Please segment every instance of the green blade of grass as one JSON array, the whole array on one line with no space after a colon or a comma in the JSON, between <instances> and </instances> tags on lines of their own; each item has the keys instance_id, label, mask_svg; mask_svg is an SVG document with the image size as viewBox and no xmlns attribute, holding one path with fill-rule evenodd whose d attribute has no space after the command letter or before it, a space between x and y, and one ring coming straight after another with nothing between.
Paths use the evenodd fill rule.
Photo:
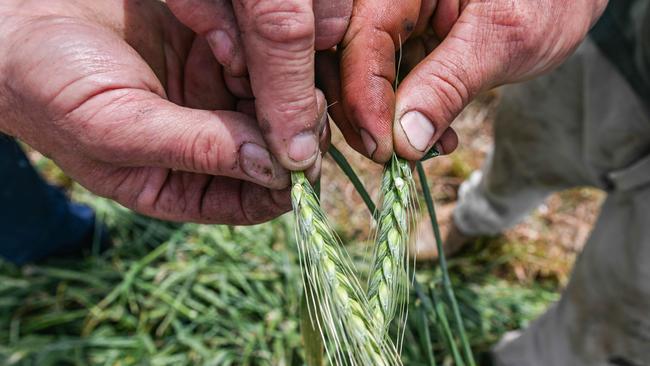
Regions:
<instances>
[{"instance_id":1,"label":"green blade of grass","mask_svg":"<svg viewBox=\"0 0 650 366\"><path fill-rule=\"evenodd\" d=\"M425 350L428 363L431 366L436 366L436 362L432 348L432 344L431 337L429 329L427 315L421 304L418 308L418 313L420 317L420 320L418 324L418 330L421 334L423 346L424 350Z\"/></svg>"},{"instance_id":2,"label":"green blade of grass","mask_svg":"<svg viewBox=\"0 0 650 366\"><path fill-rule=\"evenodd\" d=\"M464 325L450 279L447 265L443 249L441 237L433 201L424 169L421 162L416 162L417 169L421 184L423 194L429 214L436 242L438 252L439 264L442 273L443 287L446 295L450 303L457 330L459 334L462 347L467 363L471 366L476 366L472 351L468 341Z\"/></svg>"},{"instance_id":3,"label":"green blade of grass","mask_svg":"<svg viewBox=\"0 0 650 366\"><path fill-rule=\"evenodd\" d=\"M373 218L377 219L378 211L377 213L376 206L373 201L365 187L349 163L342 154L334 145L330 145L329 153L340 168L350 180L353 185L373 216Z\"/></svg>"},{"instance_id":4,"label":"green blade of grass","mask_svg":"<svg viewBox=\"0 0 650 366\"><path fill-rule=\"evenodd\" d=\"M440 332L447 343L453 359L455 366L465 366L465 363L457 347L455 338L452 333L451 328L448 321L443 303L437 300L435 291L432 287L430 292L435 314L439 328L439 334Z\"/></svg>"},{"instance_id":5,"label":"green blade of grass","mask_svg":"<svg viewBox=\"0 0 650 366\"><path fill-rule=\"evenodd\" d=\"M301 317L300 322L300 326L303 343L305 354L305 363L309 366L322 366L324 361L324 345L315 321L314 322L313 317L318 315L310 312L310 308L308 306L308 298L310 292L306 291L302 298L300 312Z\"/></svg>"}]
</instances>

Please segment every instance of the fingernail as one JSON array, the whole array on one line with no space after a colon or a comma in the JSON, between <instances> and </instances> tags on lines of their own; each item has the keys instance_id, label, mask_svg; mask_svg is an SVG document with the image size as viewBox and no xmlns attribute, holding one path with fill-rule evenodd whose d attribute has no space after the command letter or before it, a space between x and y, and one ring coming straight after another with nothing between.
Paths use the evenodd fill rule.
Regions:
<instances>
[{"instance_id":1,"label":"fingernail","mask_svg":"<svg viewBox=\"0 0 650 366\"><path fill-rule=\"evenodd\" d=\"M216 30L207 34L206 37L207 40L218 61L225 66L229 66L232 60L234 48L234 44L232 40L228 34L224 31L220 30Z\"/></svg>"},{"instance_id":2,"label":"fingernail","mask_svg":"<svg viewBox=\"0 0 650 366\"><path fill-rule=\"evenodd\" d=\"M276 169L271 159L271 156L268 150L254 143L245 143L240 149L240 166L245 173L252 178L258 181L268 183L272 181L277 175Z\"/></svg>"},{"instance_id":3,"label":"fingernail","mask_svg":"<svg viewBox=\"0 0 650 366\"><path fill-rule=\"evenodd\" d=\"M432 122L428 118L418 111L411 111L402 116L400 123L402 128L405 133L408 140L412 147L419 151L424 152L428 146L435 132L435 129Z\"/></svg>"},{"instance_id":4,"label":"fingernail","mask_svg":"<svg viewBox=\"0 0 650 366\"><path fill-rule=\"evenodd\" d=\"M436 143L433 148L432 148L422 157L421 161L425 161L443 154L442 147L440 143Z\"/></svg>"},{"instance_id":5,"label":"fingernail","mask_svg":"<svg viewBox=\"0 0 650 366\"><path fill-rule=\"evenodd\" d=\"M360 133L362 141L367 151L368 154L371 159L373 155L376 150L377 146L376 142L375 141L372 137L366 130L362 129L360 129Z\"/></svg>"},{"instance_id":6,"label":"fingernail","mask_svg":"<svg viewBox=\"0 0 650 366\"><path fill-rule=\"evenodd\" d=\"M289 158L295 162L309 164L315 159L318 152L318 140L314 133L310 132L304 132L293 137L289 146L288 153Z\"/></svg>"}]
</instances>

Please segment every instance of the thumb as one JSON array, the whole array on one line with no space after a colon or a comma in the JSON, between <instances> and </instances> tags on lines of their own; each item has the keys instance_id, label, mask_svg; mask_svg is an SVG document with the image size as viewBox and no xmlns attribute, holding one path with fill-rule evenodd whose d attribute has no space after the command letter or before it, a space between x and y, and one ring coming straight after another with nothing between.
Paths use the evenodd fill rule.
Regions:
<instances>
[{"instance_id":1,"label":"thumb","mask_svg":"<svg viewBox=\"0 0 650 366\"><path fill-rule=\"evenodd\" d=\"M462 16L446 38L421 63L417 65L401 83L396 94L396 111L393 129L395 150L398 155L410 160L419 160L435 145L456 117L477 94L497 84L501 73L500 68L499 55L491 51L490 40L483 40L476 23L472 24Z\"/></svg>"},{"instance_id":2,"label":"thumb","mask_svg":"<svg viewBox=\"0 0 650 366\"><path fill-rule=\"evenodd\" d=\"M319 155L318 136L326 120L324 96L315 89L314 55L315 37L315 18L311 0L241 0L233 2L236 16L242 34L252 90L255 97L256 116L271 150L283 166L291 170L304 170L314 165Z\"/></svg>"},{"instance_id":3,"label":"thumb","mask_svg":"<svg viewBox=\"0 0 650 366\"><path fill-rule=\"evenodd\" d=\"M120 167L156 167L181 171L228 177L249 181L269 188L282 189L289 185L289 175L271 155L255 120L241 113L225 111L211 112L180 107L147 91L135 89L118 89L102 93L92 98L73 111L69 116L72 125L84 125L84 131L78 133L81 151L94 160Z\"/></svg>"}]
</instances>

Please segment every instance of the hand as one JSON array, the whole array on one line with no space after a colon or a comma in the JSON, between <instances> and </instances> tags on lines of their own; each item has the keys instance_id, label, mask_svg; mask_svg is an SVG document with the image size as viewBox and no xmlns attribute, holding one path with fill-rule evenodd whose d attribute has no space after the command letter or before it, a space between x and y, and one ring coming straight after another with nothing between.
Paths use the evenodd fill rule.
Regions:
<instances>
[{"instance_id":1,"label":"hand","mask_svg":"<svg viewBox=\"0 0 650 366\"><path fill-rule=\"evenodd\" d=\"M559 65L577 47L606 5L606 0L584 0L576 1L554 0L535 1L425 0L406 1L380 0L358 0L355 4L350 26L342 42L341 63L341 95L327 95L331 98L343 100L342 104L334 106L330 112L352 146L379 162L385 162L394 151L399 155L410 160L420 159L434 144L445 153L453 151L458 143L457 136L449 126L462 109L479 93L501 84L516 82L539 75ZM408 72L394 94L393 89L396 76L395 54L401 45L404 51L403 71Z\"/></svg>"},{"instance_id":2,"label":"hand","mask_svg":"<svg viewBox=\"0 0 650 366\"><path fill-rule=\"evenodd\" d=\"M113 199L141 213L164 219L211 223L250 224L268 220L290 209L288 172L270 155L263 137L253 118L245 114L227 110L249 110L251 105L237 100L226 88L221 69L212 56L207 42L180 24L160 1L87 2L82 0L59 0L46 2L4 1L0 6L0 131L18 137L59 164L63 170L93 192Z\"/></svg>"},{"instance_id":3,"label":"hand","mask_svg":"<svg viewBox=\"0 0 650 366\"><path fill-rule=\"evenodd\" d=\"M291 170L301 170L313 165L318 155L318 137L327 126L318 122L324 120L325 108L317 107L326 105L322 93L314 87L314 50L328 49L339 43L347 28L352 7L352 0L222 0L167 0L168 4L177 17L196 32L207 38L215 56L226 69L233 84L240 85L238 97L247 98L254 96L258 121L271 150L284 167ZM248 83L247 71L250 78L250 87Z\"/></svg>"}]
</instances>

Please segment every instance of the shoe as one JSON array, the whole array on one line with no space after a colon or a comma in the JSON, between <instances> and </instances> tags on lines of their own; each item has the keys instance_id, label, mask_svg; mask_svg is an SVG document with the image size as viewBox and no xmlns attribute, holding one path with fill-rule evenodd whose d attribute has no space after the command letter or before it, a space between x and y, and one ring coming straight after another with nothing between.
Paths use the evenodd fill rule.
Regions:
<instances>
[{"instance_id":1,"label":"shoe","mask_svg":"<svg viewBox=\"0 0 650 366\"><path fill-rule=\"evenodd\" d=\"M494 347L495 351L497 349L503 348L517 339L522 335L522 331L520 330L512 330L514 331L509 331L504 334L499 341Z\"/></svg>"},{"instance_id":2,"label":"shoe","mask_svg":"<svg viewBox=\"0 0 650 366\"><path fill-rule=\"evenodd\" d=\"M497 344L493 346L490 352L490 360L492 366L500 366L513 365L512 360L508 361L502 360L503 356L499 357L499 354L503 352L504 349L510 346L515 342L522 336L523 332L522 330L514 330L505 333L497 343ZM520 352L524 350L520 344L516 349L518 351L516 357L518 359L522 359L522 355L524 354ZM508 353L512 355L512 350ZM519 366L519 363L515 363L515 365Z\"/></svg>"},{"instance_id":3,"label":"shoe","mask_svg":"<svg viewBox=\"0 0 650 366\"><path fill-rule=\"evenodd\" d=\"M470 243L475 238L463 234L456 226L453 219L453 211L456 205L453 203L442 206L437 210L437 214L440 231L443 239L443 249L447 257L451 257L458 253ZM410 252L418 261L432 261L438 259L438 252L435 237L429 216L425 214L420 219L416 226L414 237L412 238Z\"/></svg>"},{"instance_id":4,"label":"shoe","mask_svg":"<svg viewBox=\"0 0 650 366\"><path fill-rule=\"evenodd\" d=\"M96 216L93 210L87 206L69 201L69 211L72 217L76 218L76 220L86 222L87 231L85 235L80 239L73 242L65 242L61 243L44 259L55 258L79 258L85 255L92 254L100 254L104 252L112 246L112 242L107 228L103 224L98 226L96 223Z\"/></svg>"}]
</instances>

